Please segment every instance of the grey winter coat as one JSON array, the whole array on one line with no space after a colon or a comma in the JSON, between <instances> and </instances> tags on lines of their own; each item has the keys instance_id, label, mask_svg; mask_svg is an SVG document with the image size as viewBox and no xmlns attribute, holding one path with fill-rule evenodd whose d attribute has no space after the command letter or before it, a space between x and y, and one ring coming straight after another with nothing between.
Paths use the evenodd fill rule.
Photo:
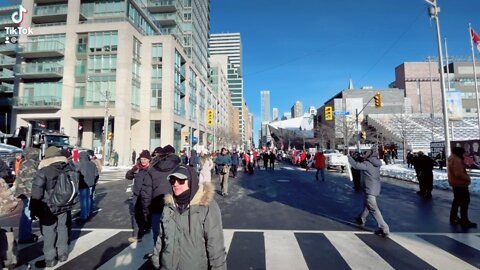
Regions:
<instances>
[{"instance_id":1,"label":"grey winter coat","mask_svg":"<svg viewBox=\"0 0 480 270\"><path fill-rule=\"evenodd\" d=\"M190 269L194 270L219 269L226 269L226 253L224 244L223 229L220 208L213 198L214 194L214 187L209 183L199 184L199 188L195 195L190 202L189 209L180 214L175 205L174 198L171 194L165 195L165 205L160 226L160 234L155 247L152 261L156 267L164 270L173 269Z\"/></svg>"},{"instance_id":2,"label":"grey winter coat","mask_svg":"<svg viewBox=\"0 0 480 270\"><path fill-rule=\"evenodd\" d=\"M350 164L352 168L360 171L361 175L361 182L363 186L365 193L369 195L378 196L380 193L381 188L380 173L380 168L382 164L380 160L376 157L370 157L365 160L361 162L356 162L350 155L348 158Z\"/></svg>"},{"instance_id":3,"label":"grey winter coat","mask_svg":"<svg viewBox=\"0 0 480 270\"><path fill-rule=\"evenodd\" d=\"M87 152L80 152L79 155L79 161L76 167L80 174L79 188L86 188L91 187L95 185L98 179L99 175L97 168L94 162L91 161Z\"/></svg>"}]
</instances>

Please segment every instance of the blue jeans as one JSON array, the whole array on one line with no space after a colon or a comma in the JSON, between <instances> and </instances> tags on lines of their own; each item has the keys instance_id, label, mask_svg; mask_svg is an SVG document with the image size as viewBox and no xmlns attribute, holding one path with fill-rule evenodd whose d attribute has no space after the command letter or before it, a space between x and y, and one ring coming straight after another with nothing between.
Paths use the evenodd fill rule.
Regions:
<instances>
[{"instance_id":1,"label":"blue jeans","mask_svg":"<svg viewBox=\"0 0 480 270\"><path fill-rule=\"evenodd\" d=\"M80 217L82 220L86 220L89 218L91 210L91 202L92 202L90 194L91 188L81 188L80 190L79 188L80 200Z\"/></svg>"},{"instance_id":2,"label":"blue jeans","mask_svg":"<svg viewBox=\"0 0 480 270\"><path fill-rule=\"evenodd\" d=\"M90 187L90 197L91 203L90 210L90 214L93 214L93 212L96 206L95 203L95 197L96 193L95 191L96 187L96 183L94 186Z\"/></svg>"},{"instance_id":3,"label":"blue jeans","mask_svg":"<svg viewBox=\"0 0 480 270\"><path fill-rule=\"evenodd\" d=\"M21 241L29 240L32 235L32 219L31 221L29 206L30 202L30 198L24 197L22 196L23 207L23 211L22 211L19 223L19 229L18 240Z\"/></svg>"},{"instance_id":4,"label":"blue jeans","mask_svg":"<svg viewBox=\"0 0 480 270\"><path fill-rule=\"evenodd\" d=\"M325 169L317 169L316 176L317 181L318 179L318 175L320 171L320 173L321 178L324 182L325 178Z\"/></svg>"}]
</instances>

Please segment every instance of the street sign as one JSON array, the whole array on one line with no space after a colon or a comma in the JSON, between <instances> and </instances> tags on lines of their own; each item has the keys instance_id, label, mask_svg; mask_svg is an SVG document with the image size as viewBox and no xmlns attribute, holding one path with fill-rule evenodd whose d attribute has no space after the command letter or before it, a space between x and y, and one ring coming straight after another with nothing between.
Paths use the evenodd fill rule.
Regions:
<instances>
[{"instance_id":1,"label":"street sign","mask_svg":"<svg viewBox=\"0 0 480 270\"><path fill-rule=\"evenodd\" d=\"M346 111L335 111L334 110L333 115L338 116L345 116L350 115L350 112Z\"/></svg>"},{"instance_id":2,"label":"street sign","mask_svg":"<svg viewBox=\"0 0 480 270\"><path fill-rule=\"evenodd\" d=\"M207 139L209 142L213 142L214 138L214 135L210 134L211 135L208 135Z\"/></svg>"}]
</instances>

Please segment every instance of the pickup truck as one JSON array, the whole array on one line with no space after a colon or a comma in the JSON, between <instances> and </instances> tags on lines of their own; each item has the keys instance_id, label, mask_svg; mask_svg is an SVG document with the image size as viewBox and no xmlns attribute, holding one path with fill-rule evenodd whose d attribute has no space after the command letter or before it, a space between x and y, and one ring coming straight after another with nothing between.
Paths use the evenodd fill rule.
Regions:
<instances>
[{"instance_id":1,"label":"pickup truck","mask_svg":"<svg viewBox=\"0 0 480 270\"><path fill-rule=\"evenodd\" d=\"M335 168L338 170L344 171L346 166L348 162L348 160L347 156L341 153L337 150L331 149L327 149L329 150L324 150L324 155L326 158L326 163L327 169L331 168Z\"/></svg>"},{"instance_id":2,"label":"pickup truck","mask_svg":"<svg viewBox=\"0 0 480 270\"><path fill-rule=\"evenodd\" d=\"M1 159L8 165L12 172L16 171L15 170L15 155L18 153L22 154L23 153L22 149L17 147L6 144L0 143L0 159ZM14 180L14 175L12 174L11 173L11 177L7 177L7 179L3 179L9 184L12 184Z\"/></svg>"}]
</instances>

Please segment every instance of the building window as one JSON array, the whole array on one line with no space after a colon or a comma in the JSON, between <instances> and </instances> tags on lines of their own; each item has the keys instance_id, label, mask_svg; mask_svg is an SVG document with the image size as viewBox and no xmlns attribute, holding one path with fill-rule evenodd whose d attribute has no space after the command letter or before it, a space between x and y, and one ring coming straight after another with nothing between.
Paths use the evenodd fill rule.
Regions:
<instances>
[{"instance_id":1,"label":"building window","mask_svg":"<svg viewBox=\"0 0 480 270\"><path fill-rule=\"evenodd\" d=\"M161 44L153 44L152 47L152 61L155 62L161 62L163 58L163 45Z\"/></svg>"},{"instance_id":2,"label":"building window","mask_svg":"<svg viewBox=\"0 0 480 270\"><path fill-rule=\"evenodd\" d=\"M116 31L111 31L113 32L93 32L89 33L89 49L91 53L98 52L106 52L117 51L118 47L118 35Z\"/></svg>"},{"instance_id":3,"label":"building window","mask_svg":"<svg viewBox=\"0 0 480 270\"><path fill-rule=\"evenodd\" d=\"M161 145L161 121L159 120L153 120L151 121L150 122L150 148L148 149L154 149L159 146Z\"/></svg>"},{"instance_id":4,"label":"building window","mask_svg":"<svg viewBox=\"0 0 480 270\"><path fill-rule=\"evenodd\" d=\"M162 84L160 83L152 83L151 92L152 90L151 103L151 110L160 110L162 107Z\"/></svg>"}]
</instances>

